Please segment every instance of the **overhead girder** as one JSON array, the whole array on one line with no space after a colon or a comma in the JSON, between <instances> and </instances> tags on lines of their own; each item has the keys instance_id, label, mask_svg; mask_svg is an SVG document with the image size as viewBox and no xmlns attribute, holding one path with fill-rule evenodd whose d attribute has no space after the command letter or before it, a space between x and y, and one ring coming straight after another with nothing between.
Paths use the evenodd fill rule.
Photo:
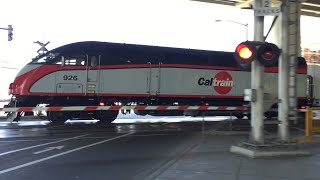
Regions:
<instances>
[{"instance_id":1,"label":"overhead girder","mask_svg":"<svg viewBox=\"0 0 320 180\"><path fill-rule=\"evenodd\" d=\"M301 9L301 15L311 16L316 17L320 17L320 1L318 0L298 0L298 1L302 2ZM194 1L204 2L211 3L225 5L233 6L241 8L251 9L253 0L191 0ZM275 4L277 4L281 3L281 0L273 0L271 1ZM295 2L296 0L291 0L291 2Z\"/></svg>"}]
</instances>

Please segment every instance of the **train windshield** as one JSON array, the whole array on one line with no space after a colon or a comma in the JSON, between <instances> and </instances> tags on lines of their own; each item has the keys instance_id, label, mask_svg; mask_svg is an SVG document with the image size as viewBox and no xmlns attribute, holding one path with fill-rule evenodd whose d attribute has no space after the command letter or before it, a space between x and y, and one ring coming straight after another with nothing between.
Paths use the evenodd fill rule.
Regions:
<instances>
[{"instance_id":1,"label":"train windshield","mask_svg":"<svg viewBox=\"0 0 320 180\"><path fill-rule=\"evenodd\" d=\"M48 53L41 55L38 56L32 59L31 63L34 64L43 64L49 61L53 61L52 60L57 58L57 56L58 58L60 53L56 53L48 52Z\"/></svg>"}]
</instances>

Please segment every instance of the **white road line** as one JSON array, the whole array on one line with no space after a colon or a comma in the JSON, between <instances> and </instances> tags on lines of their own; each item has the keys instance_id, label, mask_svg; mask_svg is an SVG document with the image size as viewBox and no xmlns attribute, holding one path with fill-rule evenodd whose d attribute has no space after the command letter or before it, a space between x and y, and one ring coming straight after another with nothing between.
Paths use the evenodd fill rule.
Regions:
<instances>
[{"instance_id":1,"label":"white road line","mask_svg":"<svg viewBox=\"0 0 320 180\"><path fill-rule=\"evenodd\" d=\"M10 151L4 152L5 153L0 153L0 156L2 156L13 153L21 151L30 149L43 146L56 143L62 142L70 140L79 138L85 136L89 135L90 134L86 134L82 135L73 137L60 140L52 142L44 143L45 144L40 144L33 146L31 146L23 148Z\"/></svg>"},{"instance_id":2,"label":"white road line","mask_svg":"<svg viewBox=\"0 0 320 180\"><path fill-rule=\"evenodd\" d=\"M47 139L29 139L15 140L8 140L0 141L0 143L7 143L22 142L26 142L41 141L46 141L61 140L66 138L55 138L49 139L49 138Z\"/></svg>"},{"instance_id":3,"label":"white road line","mask_svg":"<svg viewBox=\"0 0 320 180\"><path fill-rule=\"evenodd\" d=\"M65 145L62 146L48 147L44 149L33 153L34 154L39 154L54 150L61 150Z\"/></svg>"},{"instance_id":4,"label":"white road line","mask_svg":"<svg viewBox=\"0 0 320 180\"><path fill-rule=\"evenodd\" d=\"M10 168L3 170L0 171L0 175L8 172L12 171L35 164L51 159L68 154L74 152L87 148L97 145L107 142L124 137L129 136L135 133L132 133L134 132L130 133L115 137L101 141L84 146L69 150L68 151L57 154L47 157L33 161L20 165Z\"/></svg>"},{"instance_id":5,"label":"white road line","mask_svg":"<svg viewBox=\"0 0 320 180\"><path fill-rule=\"evenodd\" d=\"M141 137L145 137L158 136L166 136L170 134L146 134L144 135L133 135L131 136Z\"/></svg>"}]
</instances>

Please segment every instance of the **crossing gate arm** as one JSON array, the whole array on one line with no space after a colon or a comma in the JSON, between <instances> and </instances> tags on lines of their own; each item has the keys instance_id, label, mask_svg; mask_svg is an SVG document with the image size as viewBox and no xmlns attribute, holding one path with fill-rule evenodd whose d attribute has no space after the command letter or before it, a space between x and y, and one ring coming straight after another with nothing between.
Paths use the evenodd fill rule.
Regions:
<instances>
[{"instance_id":1,"label":"crossing gate arm","mask_svg":"<svg viewBox=\"0 0 320 180\"><path fill-rule=\"evenodd\" d=\"M233 111L235 110L240 111L245 110L245 107L239 106L142 106L138 105L140 106L78 106L48 107L28 107L6 108L0 108L0 111L11 112L22 112L43 111L87 111L106 110L189 110L204 111L208 110L227 111Z\"/></svg>"}]
</instances>

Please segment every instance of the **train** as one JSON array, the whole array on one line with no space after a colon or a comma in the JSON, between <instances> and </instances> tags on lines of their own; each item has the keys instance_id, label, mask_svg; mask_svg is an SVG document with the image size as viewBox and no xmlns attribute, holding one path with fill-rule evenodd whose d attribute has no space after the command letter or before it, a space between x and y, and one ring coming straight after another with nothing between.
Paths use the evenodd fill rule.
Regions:
<instances>
[{"instance_id":1,"label":"train","mask_svg":"<svg viewBox=\"0 0 320 180\"><path fill-rule=\"evenodd\" d=\"M130 44L93 41L85 41L68 44L49 51L34 58L20 70L9 87L9 93L12 97L10 103L5 107L34 107L40 104L45 104L49 106L74 106L125 105L165 105L182 106L186 105L229 106L249 106L248 102L244 101L244 89L250 89L250 72L241 70L235 59L234 52L214 51ZM52 111L47 113L48 119L54 123L64 123L67 119L80 118L90 118L110 123L116 119L119 111ZM298 106L304 106L308 104L310 99L311 81L312 76L308 75L308 66L304 60L300 60L297 67L297 88ZM193 116L204 115L228 115L232 113L239 118L250 115L243 111L197 111L169 110L165 111L137 110L133 113L138 115L167 116ZM264 88L266 94L277 99L278 89L278 66L265 67ZM276 116L269 110L277 105L277 101L271 101L265 109L265 116Z\"/></svg>"}]
</instances>

